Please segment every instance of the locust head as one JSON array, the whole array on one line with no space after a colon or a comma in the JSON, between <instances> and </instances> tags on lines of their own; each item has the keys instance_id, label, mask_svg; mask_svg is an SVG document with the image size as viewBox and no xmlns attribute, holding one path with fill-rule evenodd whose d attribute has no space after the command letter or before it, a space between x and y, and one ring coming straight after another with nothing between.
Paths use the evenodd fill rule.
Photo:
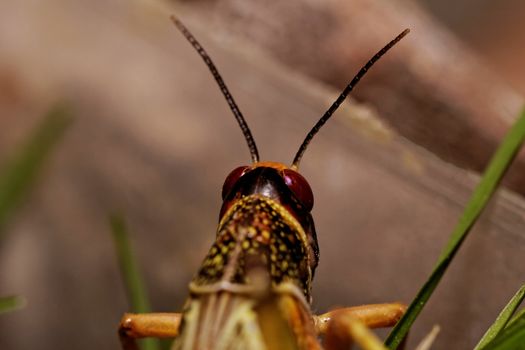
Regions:
<instances>
[{"instance_id":1,"label":"locust head","mask_svg":"<svg viewBox=\"0 0 525 350\"><path fill-rule=\"evenodd\" d=\"M223 203L220 214L220 222L229 215L233 215L232 211L245 209L249 205L259 206L253 209L253 215L247 220L260 221L263 226L272 227L270 220L266 219L268 223L264 223L266 216L273 216L280 220L285 220L280 228L269 230L273 235L281 234L284 225L292 228L289 234L296 235L297 239L292 241L297 245L301 245L301 249L307 262L308 273L300 271L300 274L312 278L319 259L319 249L313 220L311 213L314 201L312 191L306 179L295 170L281 163L273 162L257 162L249 166L242 166L235 169L228 175L223 185L222 194ZM240 202L244 203L235 207L235 204ZM252 226L251 222L246 224Z\"/></svg>"},{"instance_id":2,"label":"locust head","mask_svg":"<svg viewBox=\"0 0 525 350\"><path fill-rule=\"evenodd\" d=\"M319 252L311 211L313 206L313 195L309 184L298 171L300 162L311 140L334 113L365 74L379 59L408 33L407 28L373 56L358 72L338 97L308 133L298 150L290 166L274 162L261 162L255 141L245 119L208 54L180 21L172 17L175 24L196 50L210 70L233 113L248 145L252 161L251 165L238 167L227 176L222 191L222 205L216 243L212 247L195 280L197 285L209 285L219 281L246 284L247 271L252 261L266 265L272 282L277 284L288 279L301 286L306 297L309 298L312 277L318 262Z\"/></svg>"}]
</instances>

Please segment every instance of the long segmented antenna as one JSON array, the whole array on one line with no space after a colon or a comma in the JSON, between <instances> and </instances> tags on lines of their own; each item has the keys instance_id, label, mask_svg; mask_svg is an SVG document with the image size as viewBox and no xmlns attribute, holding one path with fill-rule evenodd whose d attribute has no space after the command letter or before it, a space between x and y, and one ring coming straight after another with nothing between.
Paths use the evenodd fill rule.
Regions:
<instances>
[{"instance_id":1,"label":"long segmented antenna","mask_svg":"<svg viewBox=\"0 0 525 350\"><path fill-rule=\"evenodd\" d=\"M211 72L217 83L237 121L242 131L249 148L252 160L255 163L259 161L259 156L255 141L247 124L240 110L229 91L217 69L207 53L196 39L182 23L182 22L172 15L171 18L175 25L194 48L201 57Z\"/></svg>"},{"instance_id":2,"label":"long segmented antenna","mask_svg":"<svg viewBox=\"0 0 525 350\"><path fill-rule=\"evenodd\" d=\"M406 29L391 41L373 56L358 72L336 100L309 132L299 149L293 160L292 167L297 170L302 157L307 147L314 136L333 114L361 79L367 72L381 57L411 31Z\"/></svg>"}]
</instances>

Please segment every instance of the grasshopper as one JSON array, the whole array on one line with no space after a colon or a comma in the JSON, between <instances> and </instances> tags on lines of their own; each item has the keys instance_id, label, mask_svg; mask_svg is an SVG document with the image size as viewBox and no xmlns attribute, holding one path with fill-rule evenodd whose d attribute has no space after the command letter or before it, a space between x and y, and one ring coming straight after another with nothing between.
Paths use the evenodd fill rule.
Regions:
<instances>
[{"instance_id":1,"label":"grasshopper","mask_svg":"<svg viewBox=\"0 0 525 350\"><path fill-rule=\"evenodd\" d=\"M386 327L394 325L405 311L405 306L399 303L379 304L337 309L322 315L313 315L310 309L312 282L319 257L319 251L313 219L311 213L314 201L312 191L307 181L298 171L301 159L312 138L333 114L372 65L405 36L410 30L405 30L374 55L361 69L307 135L290 166L280 163L260 160L255 141L243 116L211 59L196 39L178 19L172 16L173 22L205 62L220 88L242 131L249 148L252 164L236 168L227 176L222 189L223 202L215 241L189 286L189 296L181 313L125 314L120 322L119 333L123 349L138 349L135 339L146 337L175 337L173 349L187 350L194 349L343 349L359 336L358 328L364 324L369 327Z\"/></svg>"}]
</instances>

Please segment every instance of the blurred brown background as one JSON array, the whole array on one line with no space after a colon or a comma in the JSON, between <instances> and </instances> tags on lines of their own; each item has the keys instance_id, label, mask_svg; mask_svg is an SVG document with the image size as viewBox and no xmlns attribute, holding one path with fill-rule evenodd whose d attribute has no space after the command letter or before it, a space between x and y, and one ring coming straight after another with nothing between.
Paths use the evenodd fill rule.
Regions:
<instances>
[{"instance_id":1,"label":"blurred brown background","mask_svg":"<svg viewBox=\"0 0 525 350\"><path fill-rule=\"evenodd\" d=\"M336 306L401 300L408 303L426 278L491 153L523 105L525 30L518 17L525 7L520 1L438 1L412 2L317 0L277 2L263 1L75 1L53 0L0 2L0 160L12 154L49 107L58 100L68 100L76 120L46 166L37 187L11 222L0 246L0 295L22 294L30 301L26 309L0 317L0 349L118 349L116 327L121 314L128 310L109 231L107 215L118 210L126 216L155 311L179 310L186 296L186 286L213 240L223 179L231 169L249 161L247 149L236 124L206 67L167 18L175 12L200 40L215 61L250 124L263 158L289 163L303 137L361 65L380 47L407 26L413 32L378 64L316 138L302 161L302 173L308 178L316 196L314 214L322 254L314 289L314 310L321 312ZM468 348L474 345L501 308L525 280L521 255L525 247L524 156L523 152L504 183L509 190L501 190L477 226L411 333L409 349L435 324L443 326L435 348Z\"/></svg>"}]
</instances>

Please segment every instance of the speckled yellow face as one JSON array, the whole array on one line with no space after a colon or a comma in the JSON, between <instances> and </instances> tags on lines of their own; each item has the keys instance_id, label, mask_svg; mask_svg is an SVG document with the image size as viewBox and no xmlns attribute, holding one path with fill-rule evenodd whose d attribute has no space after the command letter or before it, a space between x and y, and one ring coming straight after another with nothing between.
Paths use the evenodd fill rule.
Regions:
<instances>
[{"instance_id":1,"label":"speckled yellow face","mask_svg":"<svg viewBox=\"0 0 525 350\"><path fill-rule=\"evenodd\" d=\"M284 282L292 282L302 290L305 296L309 300L311 288L311 283L313 271L309 262L309 240L302 226L286 208L270 198L259 194L255 194L241 197L223 216L218 229L216 241L211 248L193 282L196 285L207 285L225 281L238 284L250 284L250 269L260 268L267 273L270 281L274 285Z\"/></svg>"}]
</instances>

